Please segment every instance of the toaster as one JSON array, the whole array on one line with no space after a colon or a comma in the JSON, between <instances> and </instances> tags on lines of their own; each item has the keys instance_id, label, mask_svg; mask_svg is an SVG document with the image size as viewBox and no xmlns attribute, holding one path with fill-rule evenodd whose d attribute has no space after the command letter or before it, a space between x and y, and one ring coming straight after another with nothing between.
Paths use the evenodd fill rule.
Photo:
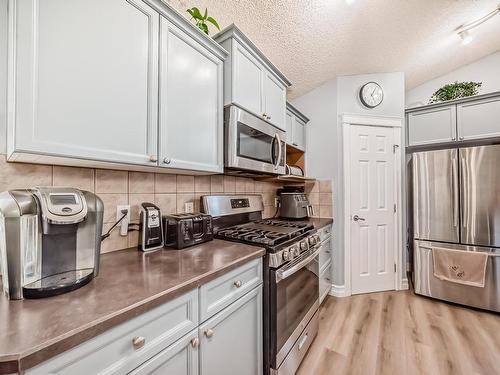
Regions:
<instances>
[{"instance_id":1,"label":"toaster","mask_svg":"<svg viewBox=\"0 0 500 375\"><path fill-rule=\"evenodd\" d=\"M212 217L209 215L201 213L187 213L183 214L175 214L163 216L163 222L165 246L181 249L209 241L213 240L213 228Z\"/></svg>"}]
</instances>

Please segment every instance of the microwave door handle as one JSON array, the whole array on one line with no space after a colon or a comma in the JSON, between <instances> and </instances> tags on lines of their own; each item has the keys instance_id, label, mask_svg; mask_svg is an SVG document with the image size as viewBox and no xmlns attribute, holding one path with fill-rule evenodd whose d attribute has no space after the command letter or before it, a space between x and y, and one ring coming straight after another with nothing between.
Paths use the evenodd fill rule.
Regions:
<instances>
[{"instance_id":1,"label":"microwave door handle","mask_svg":"<svg viewBox=\"0 0 500 375\"><path fill-rule=\"evenodd\" d=\"M287 278L291 276L308 264L312 261L319 255L321 248L321 246L316 246L315 249L314 253L313 253L302 260L300 262L285 270L278 270L276 273L276 282L278 282Z\"/></svg>"},{"instance_id":2,"label":"microwave door handle","mask_svg":"<svg viewBox=\"0 0 500 375\"><path fill-rule=\"evenodd\" d=\"M275 141L277 142L278 146L278 155L275 161L274 168L276 169L278 168L281 161L282 153L282 147L281 140L279 136L280 135L276 133L275 136Z\"/></svg>"}]
</instances>

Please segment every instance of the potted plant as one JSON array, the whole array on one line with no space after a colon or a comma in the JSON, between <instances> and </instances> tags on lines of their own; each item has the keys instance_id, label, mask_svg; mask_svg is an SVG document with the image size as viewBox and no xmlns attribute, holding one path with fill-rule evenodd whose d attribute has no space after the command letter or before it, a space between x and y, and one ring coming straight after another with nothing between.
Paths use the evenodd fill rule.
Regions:
<instances>
[{"instance_id":1,"label":"potted plant","mask_svg":"<svg viewBox=\"0 0 500 375\"><path fill-rule=\"evenodd\" d=\"M482 86L482 82L460 82L456 81L453 83L445 85L434 92L429 101L429 104L450 100L462 98L470 96L477 95L481 86Z\"/></svg>"},{"instance_id":2,"label":"potted plant","mask_svg":"<svg viewBox=\"0 0 500 375\"><path fill-rule=\"evenodd\" d=\"M217 22L213 17L209 16L208 15L208 11L206 7L205 11L203 16L200 11L197 7L193 7L189 9L187 9L187 12L191 15L191 19L196 21L196 26L206 34L209 35L209 28L207 22L211 24L219 30L220 30L219 24Z\"/></svg>"}]
</instances>

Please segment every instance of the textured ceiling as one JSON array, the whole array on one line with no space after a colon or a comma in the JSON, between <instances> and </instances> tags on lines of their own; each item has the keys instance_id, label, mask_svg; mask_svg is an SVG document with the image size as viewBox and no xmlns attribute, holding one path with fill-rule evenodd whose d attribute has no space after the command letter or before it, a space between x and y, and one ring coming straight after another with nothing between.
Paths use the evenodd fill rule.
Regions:
<instances>
[{"instance_id":1,"label":"textured ceiling","mask_svg":"<svg viewBox=\"0 0 500 375\"><path fill-rule=\"evenodd\" d=\"M289 92L289 98L295 98L313 89L328 80L341 75L399 71L405 73L407 90L496 51L500 50L500 14L472 32L474 39L469 45L463 46L454 31L460 26L481 17L495 8L500 0L253 0L166 0L183 13L186 8L193 6L208 7L210 14L224 27L232 23L237 24L241 29L294 84Z\"/></svg>"}]
</instances>

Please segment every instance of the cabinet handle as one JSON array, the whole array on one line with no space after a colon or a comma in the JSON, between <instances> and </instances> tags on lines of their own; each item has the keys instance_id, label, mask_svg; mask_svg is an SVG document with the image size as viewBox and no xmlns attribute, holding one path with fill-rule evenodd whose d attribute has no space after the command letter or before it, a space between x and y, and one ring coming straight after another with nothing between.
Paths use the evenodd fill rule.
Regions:
<instances>
[{"instance_id":1,"label":"cabinet handle","mask_svg":"<svg viewBox=\"0 0 500 375\"><path fill-rule=\"evenodd\" d=\"M211 329L207 329L204 333L207 338L211 338L214 334L214 331Z\"/></svg>"},{"instance_id":2,"label":"cabinet handle","mask_svg":"<svg viewBox=\"0 0 500 375\"><path fill-rule=\"evenodd\" d=\"M164 165L165 164L169 164L171 163L171 159L167 157L166 156L163 160Z\"/></svg>"},{"instance_id":3,"label":"cabinet handle","mask_svg":"<svg viewBox=\"0 0 500 375\"><path fill-rule=\"evenodd\" d=\"M200 344L199 338L195 337L197 338L193 338L191 341L191 344L193 348L198 348L199 346L199 342Z\"/></svg>"},{"instance_id":4,"label":"cabinet handle","mask_svg":"<svg viewBox=\"0 0 500 375\"><path fill-rule=\"evenodd\" d=\"M240 288L242 285L242 281L240 280L238 280L234 282L234 285L236 288Z\"/></svg>"},{"instance_id":5,"label":"cabinet handle","mask_svg":"<svg viewBox=\"0 0 500 375\"><path fill-rule=\"evenodd\" d=\"M140 336L136 337L134 337L132 341L134 349L135 350L141 349L145 344L145 338Z\"/></svg>"},{"instance_id":6,"label":"cabinet handle","mask_svg":"<svg viewBox=\"0 0 500 375\"><path fill-rule=\"evenodd\" d=\"M150 155L149 159L151 163L152 162L157 162L158 160L157 156L155 155Z\"/></svg>"}]
</instances>

